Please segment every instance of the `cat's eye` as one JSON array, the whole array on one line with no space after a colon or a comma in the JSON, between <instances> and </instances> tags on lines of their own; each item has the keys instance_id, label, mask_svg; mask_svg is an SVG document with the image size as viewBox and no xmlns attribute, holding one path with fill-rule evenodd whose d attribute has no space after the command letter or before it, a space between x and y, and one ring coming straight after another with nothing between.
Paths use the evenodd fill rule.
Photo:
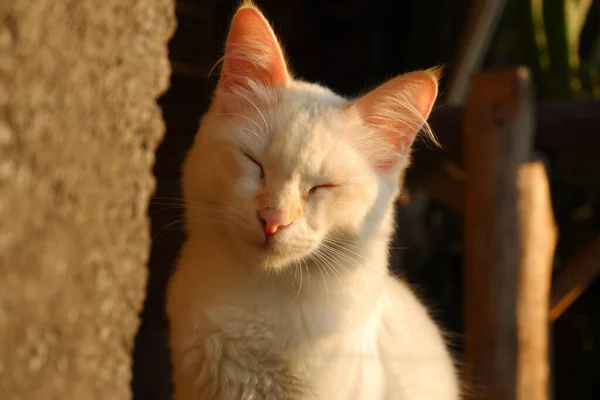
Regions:
<instances>
[{"instance_id":1,"label":"cat's eye","mask_svg":"<svg viewBox=\"0 0 600 400\"><path fill-rule=\"evenodd\" d=\"M320 184L322 185L317 185L311 188L308 193L311 195L315 193L320 190L325 189L332 189L337 187L340 185L330 184Z\"/></svg>"},{"instance_id":2,"label":"cat's eye","mask_svg":"<svg viewBox=\"0 0 600 400\"><path fill-rule=\"evenodd\" d=\"M263 179L264 177L264 170L262 165L257 161L253 157L246 153L244 153L245 156L257 166L260 168L260 178Z\"/></svg>"}]
</instances>

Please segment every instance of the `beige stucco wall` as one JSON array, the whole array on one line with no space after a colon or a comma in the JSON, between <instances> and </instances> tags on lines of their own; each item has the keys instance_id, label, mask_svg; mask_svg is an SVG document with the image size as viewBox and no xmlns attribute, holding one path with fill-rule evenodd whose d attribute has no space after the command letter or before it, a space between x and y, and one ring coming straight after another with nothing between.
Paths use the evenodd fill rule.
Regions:
<instances>
[{"instance_id":1,"label":"beige stucco wall","mask_svg":"<svg viewBox=\"0 0 600 400\"><path fill-rule=\"evenodd\" d=\"M150 241L147 205L155 184L151 173L155 150L165 130L156 99L168 86L169 71L166 44L174 29L173 0L0 0L0 399L20 400L121 399L130 398L130 354L144 295Z\"/></svg>"}]
</instances>

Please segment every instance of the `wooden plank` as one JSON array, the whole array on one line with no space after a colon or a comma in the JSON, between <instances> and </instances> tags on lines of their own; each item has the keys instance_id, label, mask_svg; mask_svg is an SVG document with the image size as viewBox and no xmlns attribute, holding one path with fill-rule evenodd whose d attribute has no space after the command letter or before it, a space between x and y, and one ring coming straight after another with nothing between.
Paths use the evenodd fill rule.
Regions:
<instances>
[{"instance_id":1,"label":"wooden plank","mask_svg":"<svg viewBox=\"0 0 600 400\"><path fill-rule=\"evenodd\" d=\"M463 212L464 200L464 171L447 158L442 159L423 166L422 168L411 169L406 178L406 186L415 189L419 189L425 191L430 197L446 206L451 210L459 214Z\"/></svg>"},{"instance_id":2,"label":"wooden plank","mask_svg":"<svg viewBox=\"0 0 600 400\"><path fill-rule=\"evenodd\" d=\"M461 45L458 54L445 98L447 104L455 106L462 104L468 90L469 79L473 72L479 69L482 63L505 6L507 0L476 0L472 3L465 29L462 33Z\"/></svg>"},{"instance_id":3,"label":"wooden plank","mask_svg":"<svg viewBox=\"0 0 600 400\"><path fill-rule=\"evenodd\" d=\"M544 153L553 153L564 154L571 153L596 155L597 151L600 146L600 133L598 129L600 125L600 100L589 100L541 100L535 104L536 135L534 143L536 151ZM429 121L445 152L458 154L462 152L461 128L463 113L463 109L459 107L442 106L433 111ZM419 142L415 144L419 150L424 151L424 144ZM414 160L417 164L420 160L418 154Z\"/></svg>"},{"instance_id":4,"label":"wooden plank","mask_svg":"<svg viewBox=\"0 0 600 400\"><path fill-rule=\"evenodd\" d=\"M524 400L547 400L549 396L550 369L549 362L549 304L552 270L558 232L553 213L549 182L545 166L540 159L521 166L518 173L518 211L521 224L520 233L521 252L517 313L518 356L517 361L517 398Z\"/></svg>"},{"instance_id":5,"label":"wooden plank","mask_svg":"<svg viewBox=\"0 0 600 400\"><path fill-rule=\"evenodd\" d=\"M600 236L593 241L575 258L567 265L565 269L554 281L551 297L550 318L552 322L556 321L560 316L586 289L594 280L600 276Z\"/></svg>"},{"instance_id":6,"label":"wooden plank","mask_svg":"<svg viewBox=\"0 0 600 400\"><path fill-rule=\"evenodd\" d=\"M542 152L563 154L569 152L580 155L584 153L596 155L600 145L600 100L562 100L558 101L540 101L536 111L537 135L535 142L535 148Z\"/></svg>"},{"instance_id":7,"label":"wooden plank","mask_svg":"<svg viewBox=\"0 0 600 400\"><path fill-rule=\"evenodd\" d=\"M521 223L518 211L518 169L530 156L533 140L533 112L531 83L528 71L522 68L477 73L471 79L471 92L464 111L463 159L465 168L465 203L464 224L465 236L464 301L465 323L465 372L467 383L478 389L474 394L474 399L499 400L516 399L518 350L517 306L521 257Z\"/></svg>"}]
</instances>

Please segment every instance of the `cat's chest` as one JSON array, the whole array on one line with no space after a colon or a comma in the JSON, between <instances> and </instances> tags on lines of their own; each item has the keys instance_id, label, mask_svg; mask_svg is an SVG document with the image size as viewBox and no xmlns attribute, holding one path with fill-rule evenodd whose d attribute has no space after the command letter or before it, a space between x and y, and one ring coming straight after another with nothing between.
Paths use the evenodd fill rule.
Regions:
<instances>
[{"instance_id":1,"label":"cat's chest","mask_svg":"<svg viewBox=\"0 0 600 400\"><path fill-rule=\"evenodd\" d=\"M336 340L330 335L324 334L332 331L326 326L315 326L322 324L300 307L287 306L285 311L272 306L270 310L260 309L260 304L250 302L244 305L222 304L204 305L202 321L198 320L196 325L186 340L186 347L191 350L183 361L193 367L197 382L201 387L217 389L222 397L227 393L238 393L233 398L269 399L291 399L320 398L317 394L316 375L327 351Z\"/></svg>"},{"instance_id":2,"label":"cat's chest","mask_svg":"<svg viewBox=\"0 0 600 400\"><path fill-rule=\"evenodd\" d=\"M283 281L272 285L259 282L255 285L249 280L237 285L232 289L209 280L191 279L184 274L175 274L170 289L171 340L176 362L203 395L199 398L240 399L324 399L332 397L324 393L333 380L327 378L332 371L349 370L348 362L359 360L355 355L356 343L363 342L350 333L358 326L362 326L370 308L346 287L338 287L332 284L322 290L314 280L309 290L297 296L298 290L289 290Z\"/></svg>"},{"instance_id":3,"label":"cat's chest","mask_svg":"<svg viewBox=\"0 0 600 400\"><path fill-rule=\"evenodd\" d=\"M263 292L260 296L232 296L223 301L204 301L198 303L196 309L192 311L192 319L196 329L218 333L227 341L245 347L246 352L257 354L291 354L295 350L314 343L315 340L328 337L341 330L346 319L339 311L326 304L320 305L312 301L304 301L297 299L292 299Z\"/></svg>"}]
</instances>

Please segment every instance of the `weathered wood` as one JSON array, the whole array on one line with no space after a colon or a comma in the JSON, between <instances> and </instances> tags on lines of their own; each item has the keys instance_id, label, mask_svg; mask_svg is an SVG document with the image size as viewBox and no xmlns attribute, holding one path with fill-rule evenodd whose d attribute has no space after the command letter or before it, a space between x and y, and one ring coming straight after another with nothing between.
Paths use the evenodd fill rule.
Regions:
<instances>
[{"instance_id":1,"label":"weathered wood","mask_svg":"<svg viewBox=\"0 0 600 400\"><path fill-rule=\"evenodd\" d=\"M550 289L554 254L558 233L553 213L549 183L544 163L538 160L522 165L518 173L518 208L520 223L520 233L521 251L517 314L518 349L517 370L517 398L521 400L547 400L549 395L549 326L548 322Z\"/></svg>"},{"instance_id":2,"label":"weathered wood","mask_svg":"<svg viewBox=\"0 0 600 400\"><path fill-rule=\"evenodd\" d=\"M600 236L593 241L575 258L567 265L565 269L554 281L551 295L550 318L552 322L556 321L560 316L586 289L600 274Z\"/></svg>"},{"instance_id":3,"label":"weathered wood","mask_svg":"<svg viewBox=\"0 0 600 400\"><path fill-rule=\"evenodd\" d=\"M458 105L462 104L467 93L468 81L473 72L479 69L487 52L491 40L506 4L506 0L474 0L472 4L464 31L462 32L461 45L459 49L458 54L445 98L447 104L452 105Z\"/></svg>"},{"instance_id":4,"label":"weathered wood","mask_svg":"<svg viewBox=\"0 0 600 400\"><path fill-rule=\"evenodd\" d=\"M443 106L434 111L429 121L444 151L426 149L422 142L417 143L412 165L406 179L408 186L424 188L431 197L445 204L457 212L462 212L462 207L464 195L461 181L454 172L450 176L444 170L449 162L458 161L457 172L463 167L460 162L463 150L461 140L461 124L463 113L463 108ZM596 130L600 124L600 100L562 100L560 101L538 101L535 108L536 132L534 143L535 150L551 156L556 155L576 154L580 157L595 158L600 147L600 136ZM436 176L440 176L440 180L436 181ZM460 208L455 206L461 204Z\"/></svg>"},{"instance_id":5,"label":"weathered wood","mask_svg":"<svg viewBox=\"0 0 600 400\"><path fill-rule=\"evenodd\" d=\"M407 175L406 184L408 187L421 189L427 193L433 199L440 202L456 213L462 213L464 204L464 171L452 162L451 160L442 158L441 160L413 170Z\"/></svg>"},{"instance_id":6,"label":"weathered wood","mask_svg":"<svg viewBox=\"0 0 600 400\"><path fill-rule=\"evenodd\" d=\"M518 211L518 169L530 156L533 139L533 112L530 76L525 68L476 73L472 78L470 95L464 111L463 157L466 175L465 186L465 267L464 272L465 350L466 378L475 389L474 398L490 400L507 400L516 399L518 351L517 300L519 295L519 279L521 262L521 224Z\"/></svg>"},{"instance_id":7,"label":"weathered wood","mask_svg":"<svg viewBox=\"0 0 600 400\"><path fill-rule=\"evenodd\" d=\"M600 100L573 100L542 100L537 102L535 107L536 133L534 144L536 151L544 153L555 153L562 154L571 153L596 155L600 144L600 135L597 130L600 125ZM462 152L461 126L462 122L463 108L443 106L433 111L429 121L445 152L458 154ZM420 160L420 151L414 158L414 162L418 164ZM424 144L416 143L417 149L422 149Z\"/></svg>"}]
</instances>

